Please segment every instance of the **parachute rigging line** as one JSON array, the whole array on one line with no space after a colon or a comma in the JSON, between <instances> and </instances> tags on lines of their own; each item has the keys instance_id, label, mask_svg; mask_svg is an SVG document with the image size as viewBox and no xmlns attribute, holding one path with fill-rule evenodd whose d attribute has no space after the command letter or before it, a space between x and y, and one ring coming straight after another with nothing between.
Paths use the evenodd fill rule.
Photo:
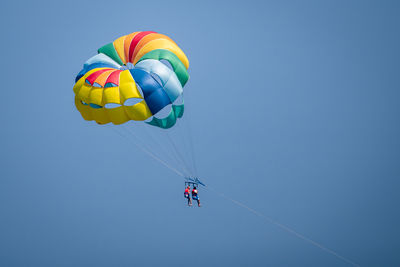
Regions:
<instances>
[{"instance_id":1,"label":"parachute rigging line","mask_svg":"<svg viewBox=\"0 0 400 267\"><path fill-rule=\"evenodd\" d=\"M186 166L183 161L184 160L172 150L167 148L167 144L163 142L159 142L158 138L154 135L152 131L148 130L148 127L154 127L145 125L143 126L146 133L146 137L151 139L151 142L146 142L142 141L136 133L128 126L122 125L122 128L126 130L127 133L141 142L140 142L142 146L147 148L148 151L157 156L158 154L158 158L163 159L164 162L168 162L167 159L173 160L172 165L179 167L180 171L184 173L184 175L190 175L190 170ZM155 145L155 149L150 147L151 143ZM162 135L165 135L164 130L161 130ZM169 144L173 143L172 139Z\"/></svg>"},{"instance_id":2,"label":"parachute rigging line","mask_svg":"<svg viewBox=\"0 0 400 267\"><path fill-rule=\"evenodd\" d=\"M189 166L184 159L184 158L180 152L179 151L179 150L173 140L170 136L168 132L165 133L168 139L172 146L174 151L178 157L179 158L181 159L184 165L187 170L190 170L190 167ZM194 171L189 171L189 173L192 172ZM186 150L187 150L185 146L184 145L185 149ZM184 140L182 143L184 144Z\"/></svg>"},{"instance_id":3,"label":"parachute rigging line","mask_svg":"<svg viewBox=\"0 0 400 267\"><path fill-rule=\"evenodd\" d=\"M143 146L142 146L137 142L133 141L132 138L130 138L119 132L115 127L111 127L111 129L112 129L119 135L131 142L138 147L144 152L148 155L162 164L166 167L171 170L177 174L182 177L185 177L185 175L181 173L181 172L174 168L164 161L155 155Z\"/></svg>"},{"instance_id":4,"label":"parachute rigging line","mask_svg":"<svg viewBox=\"0 0 400 267\"><path fill-rule=\"evenodd\" d=\"M194 147L193 142L191 127L191 109L187 107L186 111L186 115L182 122L180 127L184 128L184 130L178 132L182 133L184 132L187 134L182 134L182 139L184 140L188 140L188 144L189 150L188 150L190 155L192 168L193 170L194 176L198 177L198 174L196 164Z\"/></svg>"}]
</instances>

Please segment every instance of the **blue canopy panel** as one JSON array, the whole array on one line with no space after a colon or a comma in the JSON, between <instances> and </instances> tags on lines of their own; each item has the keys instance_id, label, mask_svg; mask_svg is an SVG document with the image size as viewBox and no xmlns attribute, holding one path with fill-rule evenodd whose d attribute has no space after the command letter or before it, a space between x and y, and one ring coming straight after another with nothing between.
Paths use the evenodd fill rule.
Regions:
<instances>
[{"instance_id":1,"label":"blue canopy panel","mask_svg":"<svg viewBox=\"0 0 400 267\"><path fill-rule=\"evenodd\" d=\"M85 62L83 68L79 73L76 78L75 81L76 82L87 72L93 69L97 68L108 67L106 68L120 69L121 67L118 63L108 56L102 53L101 53L92 57Z\"/></svg>"},{"instance_id":2,"label":"blue canopy panel","mask_svg":"<svg viewBox=\"0 0 400 267\"><path fill-rule=\"evenodd\" d=\"M183 89L181 84L176 74L164 64L157 60L151 59L147 59L142 61L141 61L135 65L135 68L143 70L152 75L156 75L159 79L164 90L170 99L171 103L172 103L183 93Z\"/></svg>"},{"instance_id":3,"label":"blue canopy panel","mask_svg":"<svg viewBox=\"0 0 400 267\"><path fill-rule=\"evenodd\" d=\"M113 68L118 69L120 69L121 65L120 65L111 58L108 56L102 53L101 53L94 56L89 59L84 63L84 67L90 65L98 63L106 64Z\"/></svg>"},{"instance_id":4,"label":"blue canopy panel","mask_svg":"<svg viewBox=\"0 0 400 267\"><path fill-rule=\"evenodd\" d=\"M170 99L166 93L163 88L152 75L143 70L139 69L131 69L130 72L132 76L136 83L140 86L142 90L144 95L144 99L153 115L157 114L160 110L166 106L171 103Z\"/></svg>"}]
</instances>

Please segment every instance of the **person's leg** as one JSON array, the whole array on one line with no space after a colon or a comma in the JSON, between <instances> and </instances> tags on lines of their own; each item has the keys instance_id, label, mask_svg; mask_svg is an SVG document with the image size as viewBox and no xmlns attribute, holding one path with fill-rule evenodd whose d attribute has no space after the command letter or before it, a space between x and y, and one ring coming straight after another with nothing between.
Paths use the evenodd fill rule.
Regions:
<instances>
[{"instance_id":1,"label":"person's leg","mask_svg":"<svg viewBox=\"0 0 400 267\"><path fill-rule=\"evenodd\" d=\"M186 199L187 197L188 205L189 207L191 204L191 200L189 195L185 194L186 195L184 195Z\"/></svg>"}]
</instances>

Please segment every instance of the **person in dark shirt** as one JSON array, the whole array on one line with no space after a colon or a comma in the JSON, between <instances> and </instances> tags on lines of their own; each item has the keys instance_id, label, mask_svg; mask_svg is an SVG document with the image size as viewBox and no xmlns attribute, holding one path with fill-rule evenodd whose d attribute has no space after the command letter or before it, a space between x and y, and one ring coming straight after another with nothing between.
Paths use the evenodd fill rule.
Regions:
<instances>
[{"instance_id":1,"label":"person in dark shirt","mask_svg":"<svg viewBox=\"0 0 400 267\"><path fill-rule=\"evenodd\" d=\"M192 199L197 201L199 208L200 206L200 201L198 195L198 191L196 187L197 186L194 186L192 192Z\"/></svg>"}]
</instances>

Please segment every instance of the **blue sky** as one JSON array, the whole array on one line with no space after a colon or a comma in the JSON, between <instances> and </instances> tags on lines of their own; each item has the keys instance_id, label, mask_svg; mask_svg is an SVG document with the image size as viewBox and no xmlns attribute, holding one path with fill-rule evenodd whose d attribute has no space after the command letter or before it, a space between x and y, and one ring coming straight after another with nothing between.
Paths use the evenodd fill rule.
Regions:
<instances>
[{"instance_id":1,"label":"blue sky","mask_svg":"<svg viewBox=\"0 0 400 267\"><path fill-rule=\"evenodd\" d=\"M200 191L203 208L187 208L183 198L183 180L108 129L83 120L74 106L72 87L82 64L102 46L125 34L140 30L151 30L166 34L176 41L189 58L191 79L185 88L192 127L196 161L200 177L213 188L286 225L363 266L400 266L399 193L400 184L399 69L399 7L398 1L150 1L10 1L2 4L0 20L2 31L2 96L0 207L0 266L250 266L350 266L343 261L299 239L210 191Z\"/></svg>"}]
</instances>

